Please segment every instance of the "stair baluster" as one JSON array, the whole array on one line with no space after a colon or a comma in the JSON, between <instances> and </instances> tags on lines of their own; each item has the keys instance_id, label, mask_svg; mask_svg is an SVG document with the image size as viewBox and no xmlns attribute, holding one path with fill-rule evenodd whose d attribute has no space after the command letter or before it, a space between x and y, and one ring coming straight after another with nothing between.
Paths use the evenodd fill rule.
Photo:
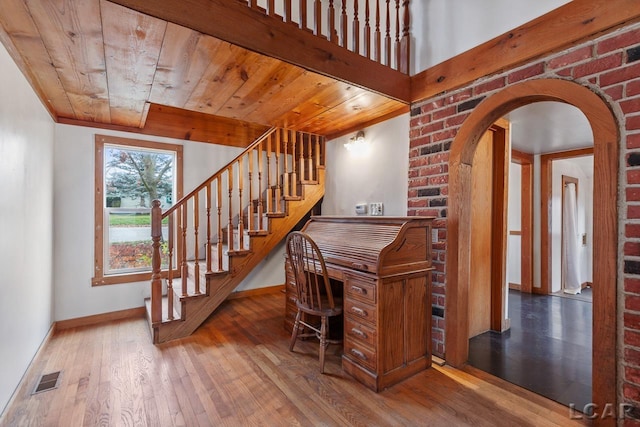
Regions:
<instances>
[{"instance_id":1,"label":"stair baluster","mask_svg":"<svg viewBox=\"0 0 640 427\"><path fill-rule=\"evenodd\" d=\"M212 259L211 254L212 248L211 237L211 219L212 191L211 182L209 182L206 187L206 210L207 232L205 248L206 268L207 273L212 273Z\"/></svg>"},{"instance_id":2,"label":"stair baluster","mask_svg":"<svg viewBox=\"0 0 640 427\"><path fill-rule=\"evenodd\" d=\"M168 260L167 283L167 289L168 311L167 316L168 320L174 320L174 301L173 278L173 266L174 244L174 216L172 213L168 218L168 235L167 252Z\"/></svg>"},{"instance_id":3,"label":"stair baluster","mask_svg":"<svg viewBox=\"0 0 640 427\"><path fill-rule=\"evenodd\" d=\"M376 2L375 30L374 35L374 60L380 63L382 61L381 48L381 42L380 21L381 17L380 10L380 0L375 0Z\"/></svg>"},{"instance_id":4,"label":"stair baluster","mask_svg":"<svg viewBox=\"0 0 640 427\"><path fill-rule=\"evenodd\" d=\"M363 55L368 58L372 59L371 52L371 38L370 15L370 0L365 0L365 15L364 38L364 48Z\"/></svg>"},{"instance_id":5,"label":"stair baluster","mask_svg":"<svg viewBox=\"0 0 640 427\"><path fill-rule=\"evenodd\" d=\"M261 142L258 146L257 154L258 156L258 199L257 203L258 225L258 230L263 230L263 210L262 183L263 161L263 145Z\"/></svg>"},{"instance_id":6,"label":"stair baluster","mask_svg":"<svg viewBox=\"0 0 640 427\"><path fill-rule=\"evenodd\" d=\"M301 134L299 138L299 165L298 169L299 173L300 181L306 181L305 172L306 174L306 168L304 154L305 143L305 139L303 134Z\"/></svg>"},{"instance_id":7,"label":"stair baluster","mask_svg":"<svg viewBox=\"0 0 640 427\"><path fill-rule=\"evenodd\" d=\"M243 191L243 180L244 174L243 161L244 157L240 157L238 161L238 228L239 250L242 251L244 250L244 231L243 210L244 208L242 195Z\"/></svg>"},{"instance_id":8,"label":"stair baluster","mask_svg":"<svg viewBox=\"0 0 640 427\"><path fill-rule=\"evenodd\" d=\"M307 0L299 0L299 28L304 30L308 29L307 22L307 15L308 17L307 8Z\"/></svg>"},{"instance_id":9,"label":"stair baluster","mask_svg":"<svg viewBox=\"0 0 640 427\"><path fill-rule=\"evenodd\" d=\"M200 285L200 277L199 254L199 241L198 237L199 229L199 192L196 192L193 199L193 207L194 249L194 274L195 290L195 294L201 294Z\"/></svg>"},{"instance_id":10,"label":"stair baluster","mask_svg":"<svg viewBox=\"0 0 640 427\"><path fill-rule=\"evenodd\" d=\"M395 22L395 30L396 28L395 39L394 50L396 54L396 64L395 68L400 68L401 59L400 36L401 31L400 24L400 0L395 0L396 11Z\"/></svg>"},{"instance_id":11,"label":"stair baluster","mask_svg":"<svg viewBox=\"0 0 640 427\"><path fill-rule=\"evenodd\" d=\"M216 201L217 215L217 222L218 226L217 231L217 244L216 248L217 252L217 271L219 272L223 271L223 238L222 215L222 181L221 176L216 179L217 183Z\"/></svg>"},{"instance_id":12,"label":"stair baluster","mask_svg":"<svg viewBox=\"0 0 640 427\"><path fill-rule=\"evenodd\" d=\"M360 52L360 34L359 11L359 4L358 0L353 0L354 4L354 15L352 25L353 25L352 42L352 51L358 53Z\"/></svg>"},{"instance_id":13,"label":"stair baluster","mask_svg":"<svg viewBox=\"0 0 640 427\"><path fill-rule=\"evenodd\" d=\"M283 132L284 137L283 140L284 149L283 150L284 162L282 178L283 184L283 196L286 198L289 194L289 176L288 157L289 135L289 131L285 129Z\"/></svg>"},{"instance_id":14,"label":"stair baluster","mask_svg":"<svg viewBox=\"0 0 640 427\"><path fill-rule=\"evenodd\" d=\"M276 185L274 199L275 206L274 213L281 213L281 203L282 195L287 193L287 182L285 179L282 188L280 184L280 171L279 160L281 156L281 140L284 147L284 168L286 174L287 166L287 159L286 155L287 151L287 138L288 130L283 130L276 133L275 162L275 176L276 174L275 185Z\"/></svg>"},{"instance_id":15,"label":"stair baluster","mask_svg":"<svg viewBox=\"0 0 640 427\"><path fill-rule=\"evenodd\" d=\"M187 226L188 222L187 207L188 206L186 203L181 205L182 233L182 243L181 247L182 251L181 262L181 271L182 293L182 297L187 295L188 276L187 253Z\"/></svg>"},{"instance_id":16,"label":"stair baluster","mask_svg":"<svg viewBox=\"0 0 640 427\"><path fill-rule=\"evenodd\" d=\"M307 166L308 173L308 177L307 181L311 182L315 181L314 177L314 173L313 167L314 165L312 151L313 153L312 137L316 139L317 139L317 135L307 135L307 160L308 168Z\"/></svg>"},{"instance_id":17,"label":"stair baluster","mask_svg":"<svg viewBox=\"0 0 640 427\"><path fill-rule=\"evenodd\" d=\"M254 213L254 209L253 188L252 174L254 162L254 150L250 150L248 154L248 161L249 159L248 167L248 198L249 202L247 210L246 221L246 228L250 233L255 226L253 217Z\"/></svg>"},{"instance_id":18,"label":"stair baluster","mask_svg":"<svg viewBox=\"0 0 640 427\"><path fill-rule=\"evenodd\" d=\"M314 15L313 19L314 25L314 35L325 38L322 32L322 5L321 0L314 0Z\"/></svg>"},{"instance_id":19,"label":"stair baluster","mask_svg":"<svg viewBox=\"0 0 640 427\"><path fill-rule=\"evenodd\" d=\"M391 42L390 29L391 25L390 10L390 0L386 0L386 23L385 46L385 65L391 67Z\"/></svg>"},{"instance_id":20,"label":"stair baluster","mask_svg":"<svg viewBox=\"0 0 640 427\"><path fill-rule=\"evenodd\" d=\"M271 178L271 170L270 163L271 165L272 142L272 135L269 135L267 141L266 164L267 183L266 196L266 201L267 205L266 208L268 214L274 212L273 205L272 181Z\"/></svg>"},{"instance_id":21,"label":"stair baluster","mask_svg":"<svg viewBox=\"0 0 640 427\"><path fill-rule=\"evenodd\" d=\"M233 163L227 168L228 186L228 223L227 236L228 250L233 251L235 247L234 237L233 218Z\"/></svg>"},{"instance_id":22,"label":"stair baluster","mask_svg":"<svg viewBox=\"0 0 640 427\"><path fill-rule=\"evenodd\" d=\"M334 5L334 0L329 0L328 13L328 32L329 40L334 43L338 45L338 35L335 24L336 20L335 10Z\"/></svg>"},{"instance_id":23,"label":"stair baluster","mask_svg":"<svg viewBox=\"0 0 640 427\"><path fill-rule=\"evenodd\" d=\"M292 168L292 172L290 178L290 196L296 199L297 195L297 169L296 165L297 165L296 157L297 135L297 131L291 131L291 147L292 154L291 158Z\"/></svg>"}]
</instances>

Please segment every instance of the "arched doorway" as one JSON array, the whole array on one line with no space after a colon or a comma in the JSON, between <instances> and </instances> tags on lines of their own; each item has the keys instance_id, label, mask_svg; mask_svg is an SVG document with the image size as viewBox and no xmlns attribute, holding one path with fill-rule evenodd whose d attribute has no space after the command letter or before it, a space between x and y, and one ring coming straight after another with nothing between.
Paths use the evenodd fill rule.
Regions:
<instances>
[{"instance_id":1,"label":"arched doorway","mask_svg":"<svg viewBox=\"0 0 640 427\"><path fill-rule=\"evenodd\" d=\"M581 110L589 121L594 137L594 200L604 201L594 209L593 262L594 295L593 300L593 354L594 366L592 379L593 401L600 408L616 402L616 329L617 239L617 201L619 128L614 116L606 102L589 89L574 82L556 79L539 79L516 84L486 99L478 105L465 121L454 140L451 149L449 167L449 182L450 204L447 225L446 329L445 336L447 362L456 367L466 363L468 356L468 331L470 256L471 173L475 151L481 137L491 124L513 109L535 102L544 101L556 101L570 104Z\"/></svg>"}]
</instances>

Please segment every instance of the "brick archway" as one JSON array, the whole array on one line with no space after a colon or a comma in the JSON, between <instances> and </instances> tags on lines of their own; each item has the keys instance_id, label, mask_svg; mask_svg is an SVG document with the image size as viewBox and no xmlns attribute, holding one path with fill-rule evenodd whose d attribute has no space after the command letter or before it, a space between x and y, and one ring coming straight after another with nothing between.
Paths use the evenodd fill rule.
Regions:
<instances>
[{"instance_id":1,"label":"brick archway","mask_svg":"<svg viewBox=\"0 0 640 427\"><path fill-rule=\"evenodd\" d=\"M556 79L538 79L515 84L487 98L467 117L452 143L449 162L449 211L447 223L446 275L446 297L445 308L446 324L445 337L447 362L456 367L466 363L468 358L468 304L470 230L471 171L474 153L480 138L492 123L512 110L530 103L542 101L556 101L570 104L583 111L591 126L594 137L594 200L602 201L594 205L593 266L593 361L597 369L593 369L593 400L601 409L607 403L616 403L616 324L617 246L617 202L619 129L615 117L605 101L589 89L571 81Z\"/></svg>"}]
</instances>

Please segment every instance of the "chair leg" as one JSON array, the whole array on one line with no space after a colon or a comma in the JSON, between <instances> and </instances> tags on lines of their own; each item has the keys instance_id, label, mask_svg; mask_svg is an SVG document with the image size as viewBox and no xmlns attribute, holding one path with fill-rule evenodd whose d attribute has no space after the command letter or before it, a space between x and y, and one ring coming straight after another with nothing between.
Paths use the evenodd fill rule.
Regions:
<instances>
[{"instance_id":1,"label":"chair leg","mask_svg":"<svg viewBox=\"0 0 640 427\"><path fill-rule=\"evenodd\" d=\"M300 325L301 311L299 310L298 309L292 332L292 336L291 337L289 350L292 352L296 341Z\"/></svg>"},{"instance_id":2,"label":"chair leg","mask_svg":"<svg viewBox=\"0 0 640 427\"><path fill-rule=\"evenodd\" d=\"M321 320L320 345L319 351L320 357L320 372L324 375L325 352L326 348L327 348L328 344L326 337L327 333L327 317L322 315Z\"/></svg>"}]
</instances>

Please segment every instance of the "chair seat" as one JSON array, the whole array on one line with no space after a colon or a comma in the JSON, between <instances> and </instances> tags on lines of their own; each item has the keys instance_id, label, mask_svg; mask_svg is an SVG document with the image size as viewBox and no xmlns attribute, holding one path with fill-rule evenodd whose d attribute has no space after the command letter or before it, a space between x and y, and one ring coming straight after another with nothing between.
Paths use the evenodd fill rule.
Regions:
<instances>
[{"instance_id":1,"label":"chair seat","mask_svg":"<svg viewBox=\"0 0 640 427\"><path fill-rule=\"evenodd\" d=\"M304 305L297 301L297 308L304 312L311 315L320 316L336 316L342 314L343 310L343 303L341 297L333 296L335 308L331 308L326 298L322 298L322 306L327 308L320 309L316 309L310 308Z\"/></svg>"}]
</instances>

